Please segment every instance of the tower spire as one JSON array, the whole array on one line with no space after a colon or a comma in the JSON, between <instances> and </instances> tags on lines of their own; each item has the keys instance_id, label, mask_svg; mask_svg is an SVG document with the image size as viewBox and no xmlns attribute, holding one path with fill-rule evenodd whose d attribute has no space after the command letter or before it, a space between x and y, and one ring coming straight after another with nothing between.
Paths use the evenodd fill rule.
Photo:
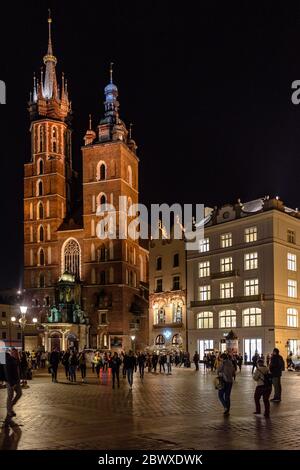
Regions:
<instances>
[{"instance_id":1,"label":"tower spire","mask_svg":"<svg viewBox=\"0 0 300 470\"><path fill-rule=\"evenodd\" d=\"M113 64L114 66L113 62L110 62L110 82L112 85L113 81Z\"/></svg>"},{"instance_id":2,"label":"tower spire","mask_svg":"<svg viewBox=\"0 0 300 470\"><path fill-rule=\"evenodd\" d=\"M43 88L44 96L47 99L51 99L52 97L57 98L57 83L55 65L56 67L57 60L53 53L51 30L52 21L50 8L48 11L48 46L47 53L44 57L43 60L46 67L45 80Z\"/></svg>"}]
</instances>

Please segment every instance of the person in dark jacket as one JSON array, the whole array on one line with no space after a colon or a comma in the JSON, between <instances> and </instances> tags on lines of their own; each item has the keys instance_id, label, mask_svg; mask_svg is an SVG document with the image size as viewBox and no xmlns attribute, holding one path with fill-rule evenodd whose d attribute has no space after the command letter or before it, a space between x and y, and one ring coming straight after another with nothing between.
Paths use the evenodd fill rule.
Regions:
<instances>
[{"instance_id":1,"label":"person in dark jacket","mask_svg":"<svg viewBox=\"0 0 300 470\"><path fill-rule=\"evenodd\" d=\"M55 349L51 352L49 360L51 369L52 377L52 382L58 383L57 382L57 371L60 359L60 354L58 350L56 349Z\"/></svg>"},{"instance_id":2,"label":"person in dark jacket","mask_svg":"<svg viewBox=\"0 0 300 470\"><path fill-rule=\"evenodd\" d=\"M139 352L137 357L137 361L139 369L140 377L142 380L144 377L144 371L146 358L145 354Z\"/></svg>"},{"instance_id":3,"label":"person in dark jacket","mask_svg":"<svg viewBox=\"0 0 300 470\"><path fill-rule=\"evenodd\" d=\"M280 402L281 400L281 379L282 371L286 370L285 369L285 366L284 361L282 357L279 353L279 352L278 348L274 348L272 356L270 361L270 365L269 369L271 374L272 374L272 381L274 389L274 396L271 400L271 401L276 402Z\"/></svg>"},{"instance_id":4,"label":"person in dark jacket","mask_svg":"<svg viewBox=\"0 0 300 470\"><path fill-rule=\"evenodd\" d=\"M119 389L120 385L119 378L120 364L121 366L121 360L118 355L116 351L111 359L110 365L111 363L112 377L112 387L114 390L115 386L115 379L117 379L117 384Z\"/></svg>"},{"instance_id":5,"label":"person in dark jacket","mask_svg":"<svg viewBox=\"0 0 300 470\"><path fill-rule=\"evenodd\" d=\"M195 353L193 357L193 362L195 363L196 371L199 371L199 359L200 359L199 355L197 351L195 351Z\"/></svg>"},{"instance_id":6,"label":"person in dark jacket","mask_svg":"<svg viewBox=\"0 0 300 470\"><path fill-rule=\"evenodd\" d=\"M130 350L127 356L125 353L124 360L124 365L126 370L127 378L130 388L131 389L132 389L133 381L133 373L136 366L136 359L131 350Z\"/></svg>"},{"instance_id":7,"label":"person in dark jacket","mask_svg":"<svg viewBox=\"0 0 300 470\"><path fill-rule=\"evenodd\" d=\"M7 392L7 415L5 421L7 422L11 420L16 414L13 409L14 406L22 396L22 391L20 383L20 366L17 349L13 348L10 352L5 354L5 361L4 370L6 382Z\"/></svg>"},{"instance_id":8,"label":"person in dark jacket","mask_svg":"<svg viewBox=\"0 0 300 470\"><path fill-rule=\"evenodd\" d=\"M224 415L229 415L230 411L230 404L231 406L230 398L233 382L234 371L234 367L230 358L224 352L221 356L222 361L221 365L217 369L218 376L222 378L223 383L223 387L218 391L218 397L224 408Z\"/></svg>"}]
</instances>

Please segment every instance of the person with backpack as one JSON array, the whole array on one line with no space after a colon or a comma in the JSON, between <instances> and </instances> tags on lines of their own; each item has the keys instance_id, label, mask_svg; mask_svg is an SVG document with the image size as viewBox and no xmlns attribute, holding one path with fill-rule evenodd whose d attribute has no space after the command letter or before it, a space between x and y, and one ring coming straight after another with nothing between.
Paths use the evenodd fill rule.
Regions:
<instances>
[{"instance_id":1,"label":"person with backpack","mask_svg":"<svg viewBox=\"0 0 300 470\"><path fill-rule=\"evenodd\" d=\"M270 413L270 402L269 400L272 389L272 377L270 373L268 368L264 364L264 359L258 359L256 369L254 373L253 378L257 383L256 389L255 390L254 399L256 407L256 411L253 413L257 415L261 413L260 400L262 396L263 398L264 405L265 411L264 416L269 419Z\"/></svg>"},{"instance_id":2,"label":"person with backpack","mask_svg":"<svg viewBox=\"0 0 300 470\"><path fill-rule=\"evenodd\" d=\"M273 402L280 402L281 400L281 377L282 373L285 369L285 365L284 361L282 357L279 353L279 349L278 348L274 348L270 363L270 371L272 375L273 379L272 379L274 390L274 397L270 400Z\"/></svg>"},{"instance_id":3,"label":"person with backpack","mask_svg":"<svg viewBox=\"0 0 300 470\"><path fill-rule=\"evenodd\" d=\"M232 362L230 358L227 354L223 353L220 357L221 361L221 365L217 370L218 377L220 377L222 381L222 387L218 389L218 396L220 401L224 408L224 416L229 415L230 411L230 398L233 382L234 368Z\"/></svg>"}]
</instances>

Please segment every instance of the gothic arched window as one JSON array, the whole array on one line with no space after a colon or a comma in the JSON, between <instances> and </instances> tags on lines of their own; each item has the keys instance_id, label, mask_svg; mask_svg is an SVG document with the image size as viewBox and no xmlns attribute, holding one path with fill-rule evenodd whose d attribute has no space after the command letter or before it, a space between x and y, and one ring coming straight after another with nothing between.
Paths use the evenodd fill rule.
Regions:
<instances>
[{"instance_id":1,"label":"gothic arched window","mask_svg":"<svg viewBox=\"0 0 300 470\"><path fill-rule=\"evenodd\" d=\"M44 217L44 212L43 203L41 202L39 202L38 207L38 217L39 219L43 219Z\"/></svg>"},{"instance_id":2,"label":"gothic arched window","mask_svg":"<svg viewBox=\"0 0 300 470\"><path fill-rule=\"evenodd\" d=\"M41 226L39 227L38 240L41 242L45 241L44 240L44 230L43 226Z\"/></svg>"},{"instance_id":3,"label":"gothic arched window","mask_svg":"<svg viewBox=\"0 0 300 470\"><path fill-rule=\"evenodd\" d=\"M80 278L80 247L78 243L75 239L69 239L63 246L63 272L67 272L74 275L78 278Z\"/></svg>"},{"instance_id":4,"label":"gothic arched window","mask_svg":"<svg viewBox=\"0 0 300 470\"><path fill-rule=\"evenodd\" d=\"M96 179L99 180L105 180L107 177L107 167L104 161L99 161L97 165L96 172Z\"/></svg>"},{"instance_id":5,"label":"gothic arched window","mask_svg":"<svg viewBox=\"0 0 300 470\"><path fill-rule=\"evenodd\" d=\"M44 173L44 164L42 159L41 158L38 162L38 174L41 175Z\"/></svg>"},{"instance_id":6,"label":"gothic arched window","mask_svg":"<svg viewBox=\"0 0 300 470\"><path fill-rule=\"evenodd\" d=\"M57 151L57 129L54 125L52 128L52 151L56 153Z\"/></svg>"},{"instance_id":7,"label":"gothic arched window","mask_svg":"<svg viewBox=\"0 0 300 470\"><path fill-rule=\"evenodd\" d=\"M41 180L40 179L37 183L37 196L42 196L43 194L43 184Z\"/></svg>"},{"instance_id":8,"label":"gothic arched window","mask_svg":"<svg viewBox=\"0 0 300 470\"><path fill-rule=\"evenodd\" d=\"M44 148L44 128L41 124L39 127L39 152L43 152Z\"/></svg>"},{"instance_id":9,"label":"gothic arched window","mask_svg":"<svg viewBox=\"0 0 300 470\"><path fill-rule=\"evenodd\" d=\"M105 180L106 178L106 168L104 163L102 163L100 167L100 180Z\"/></svg>"},{"instance_id":10,"label":"gothic arched window","mask_svg":"<svg viewBox=\"0 0 300 470\"><path fill-rule=\"evenodd\" d=\"M42 249L40 249L39 254L39 265L44 266L45 264L45 257L44 250Z\"/></svg>"}]
</instances>

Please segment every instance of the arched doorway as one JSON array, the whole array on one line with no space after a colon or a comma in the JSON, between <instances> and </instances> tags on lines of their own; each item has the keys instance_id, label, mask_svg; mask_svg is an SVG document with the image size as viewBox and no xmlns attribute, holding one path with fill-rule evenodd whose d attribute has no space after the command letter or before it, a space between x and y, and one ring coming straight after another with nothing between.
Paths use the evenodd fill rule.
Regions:
<instances>
[{"instance_id":1,"label":"arched doorway","mask_svg":"<svg viewBox=\"0 0 300 470\"><path fill-rule=\"evenodd\" d=\"M52 332L50 338L50 351L53 351L54 349L61 350L61 343L62 337L61 333L57 332Z\"/></svg>"}]
</instances>

